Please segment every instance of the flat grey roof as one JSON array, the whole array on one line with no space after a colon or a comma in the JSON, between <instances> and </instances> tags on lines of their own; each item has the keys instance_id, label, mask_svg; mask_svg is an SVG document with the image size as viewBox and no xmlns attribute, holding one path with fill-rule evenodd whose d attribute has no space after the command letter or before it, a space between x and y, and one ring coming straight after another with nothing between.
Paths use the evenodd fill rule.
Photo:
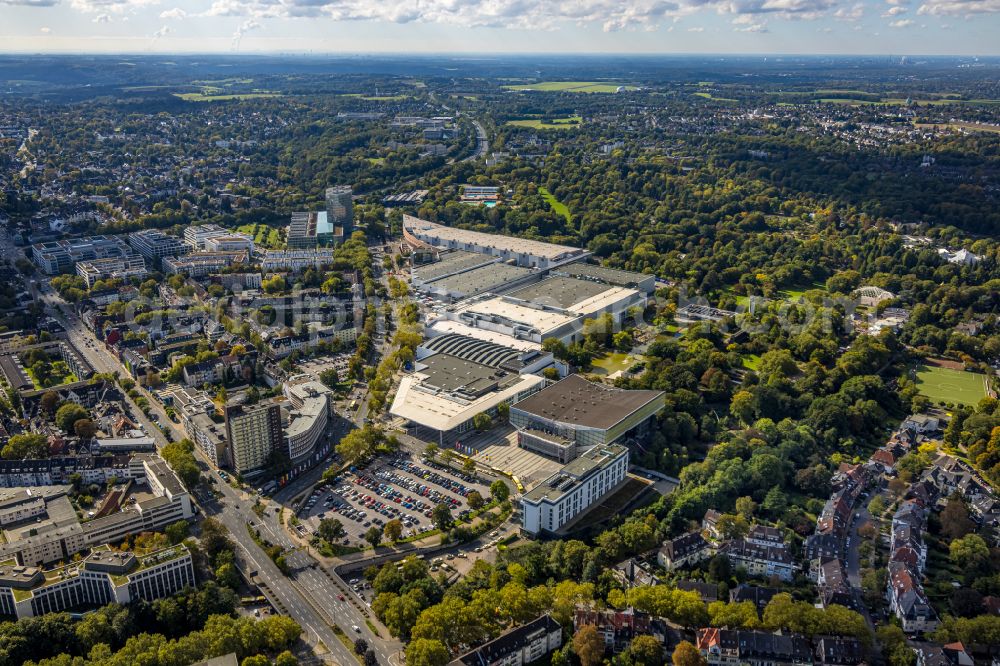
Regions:
<instances>
[{"instance_id":1,"label":"flat grey roof","mask_svg":"<svg viewBox=\"0 0 1000 666\"><path fill-rule=\"evenodd\" d=\"M523 496L530 501L538 501L544 499L554 501L566 493L576 488L593 472L604 468L626 451L625 447L615 444L602 446L597 446L585 452Z\"/></svg>"},{"instance_id":2,"label":"flat grey roof","mask_svg":"<svg viewBox=\"0 0 1000 666\"><path fill-rule=\"evenodd\" d=\"M625 390L589 381L578 375L571 375L513 405L511 407L546 420L607 430L630 415L654 401L662 401L665 392L649 390Z\"/></svg>"},{"instance_id":3,"label":"flat grey roof","mask_svg":"<svg viewBox=\"0 0 1000 666\"><path fill-rule=\"evenodd\" d=\"M412 270L413 275L424 282L431 282L456 273L466 271L481 266L496 262L497 258L490 255L459 250L441 253L440 260L429 264L415 266Z\"/></svg>"},{"instance_id":4,"label":"flat grey roof","mask_svg":"<svg viewBox=\"0 0 1000 666\"><path fill-rule=\"evenodd\" d=\"M492 263L456 275L452 275L436 281L431 286L436 289L472 295L495 291L501 291L510 284L527 277L533 273L531 269L500 263Z\"/></svg>"},{"instance_id":5,"label":"flat grey roof","mask_svg":"<svg viewBox=\"0 0 1000 666\"><path fill-rule=\"evenodd\" d=\"M557 268L556 272L578 277L595 279L612 285L628 287L635 287L643 281L654 280L656 276L606 267L588 263L574 263Z\"/></svg>"},{"instance_id":6,"label":"flat grey roof","mask_svg":"<svg viewBox=\"0 0 1000 666\"><path fill-rule=\"evenodd\" d=\"M566 310L579 303L608 291L609 287L600 283L568 277L551 277L535 284L530 285L507 294L508 297Z\"/></svg>"},{"instance_id":7,"label":"flat grey roof","mask_svg":"<svg viewBox=\"0 0 1000 666\"><path fill-rule=\"evenodd\" d=\"M519 374L505 371L443 353L437 353L418 362L425 367L416 372L427 377L421 384L449 392L459 391L473 395L479 395L502 388L520 380Z\"/></svg>"}]
</instances>

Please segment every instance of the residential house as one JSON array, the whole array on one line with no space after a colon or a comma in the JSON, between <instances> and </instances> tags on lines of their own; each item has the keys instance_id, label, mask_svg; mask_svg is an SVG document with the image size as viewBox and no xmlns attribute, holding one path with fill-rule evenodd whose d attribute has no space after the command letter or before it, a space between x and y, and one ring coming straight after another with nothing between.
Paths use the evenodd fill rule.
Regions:
<instances>
[{"instance_id":1,"label":"residential house","mask_svg":"<svg viewBox=\"0 0 1000 666\"><path fill-rule=\"evenodd\" d=\"M697 634L696 646L705 658L710 666L730 666L735 665L758 666L804 666L813 664L813 654L808 641L804 636L797 634L777 634L760 631L731 630L715 628L700 629Z\"/></svg>"},{"instance_id":2,"label":"residential house","mask_svg":"<svg viewBox=\"0 0 1000 666\"><path fill-rule=\"evenodd\" d=\"M866 661L863 647L858 639L852 638L821 636L814 638L815 652L815 665L820 666L856 666Z\"/></svg>"},{"instance_id":3,"label":"residential house","mask_svg":"<svg viewBox=\"0 0 1000 666\"><path fill-rule=\"evenodd\" d=\"M738 539L725 542L719 550L720 554L725 554L734 568L743 567L750 576L768 578L773 576L783 581L791 581L794 577L797 566L787 550L783 546L763 546L744 539Z\"/></svg>"},{"instance_id":4,"label":"residential house","mask_svg":"<svg viewBox=\"0 0 1000 666\"><path fill-rule=\"evenodd\" d=\"M657 556L657 562L668 571L673 571L679 568L692 566L712 556L714 552L712 545L704 538L700 532L690 532L668 541L659 550Z\"/></svg>"},{"instance_id":5,"label":"residential house","mask_svg":"<svg viewBox=\"0 0 1000 666\"><path fill-rule=\"evenodd\" d=\"M550 615L543 615L537 619L513 629L450 662L448 666L521 666L537 661L550 654L562 645L562 628Z\"/></svg>"},{"instance_id":6,"label":"residential house","mask_svg":"<svg viewBox=\"0 0 1000 666\"><path fill-rule=\"evenodd\" d=\"M752 602L757 607L758 611L762 613L773 597L782 591L779 589L759 587L743 583L732 589L729 594L729 599L730 603L740 603L748 601Z\"/></svg>"},{"instance_id":7,"label":"residential house","mask_svg":"<svg viewBox=\"0 0 1000 666\"><path fill-rule=\"evenodd\" d=\"M938 617L929 602L917 578L907 564L900 562L890 562L888 566L889 575L887 597L890 609L900 619L904 632L909 633L919 633L933 631L938 627L939 623Z\"/></svg>"},{"instance_id":8,"label":"residential house","mask_svg":"<svg viewBox=\"0 0 1000 666\"><path fill-rule=\"evenodd\" d=\"M614 609L598 610L588 607L577 607L574 614L574 633L586 626L593 626L597 629L598 635L603 636L606 654L618 654L627 648L629 644L636 636L653 634L653 627L649 614L630 608L620 611Z\"/></svg>"}]
</instances>

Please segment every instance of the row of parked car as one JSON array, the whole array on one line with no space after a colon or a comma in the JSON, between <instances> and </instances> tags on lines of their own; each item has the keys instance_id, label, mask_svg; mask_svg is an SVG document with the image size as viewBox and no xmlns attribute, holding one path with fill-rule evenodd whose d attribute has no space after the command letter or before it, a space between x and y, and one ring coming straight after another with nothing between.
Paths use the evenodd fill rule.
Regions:
<instances>
[{"instance_id":1,"label":"row of parked car","mask_svg":"<svg viewBox=\"0 0 1000 666\"><path fill-rule=\"evenodd\" d=\"M376 496L368 495L348 487L335 491L360 503L365 507L390 519L399 519L405 527L413 528L419 526L420 522L417 518L400 510L401 507L420 512L430 519L431 513L430 507L423 509L418 509L414 503L413 498L405 497L398 491L367 476L359 476L354 479L355 483L366 489L371 490ZM377 518L372 520L379 526L384 526L384 521ZM385 501L376 498L381 496Z\"/></svg>"},{"instance_id":2,"label":"row of parked car","mask_svg":"<svg viewBox=\"0 0 1000 666\"><path fill-rule=\"evenodd\" d=\"M467 497L474 489L467 486L460 482L432 471L424 469L408 460L404 458L396 457L389 462L395 468L405 471L431 483L463 497Z\"/></svg>"},{"instance_id":3,"label":"row of parked car","mask_svg":"<svg viewBox=\"0 0 1000 666\"><path fill-rule=\"evenodd\" d=\"M411 478L400 475L386 468L375 473L375 477L386 483L377 483L381 487L385 487L391 491L389 495L395 502L398 498L402 504L410 503L414 506L406 508L416 508L427 516L433 505L444 503L454 508L460 507L461 503L457 498L451 497ZM390 484L394 484L408 490L418 497L396 497L396 494L402 495L398 490L394 490ZM422 498L427 499L431 504L426 503Z\"/></svg>"}]
</instances>

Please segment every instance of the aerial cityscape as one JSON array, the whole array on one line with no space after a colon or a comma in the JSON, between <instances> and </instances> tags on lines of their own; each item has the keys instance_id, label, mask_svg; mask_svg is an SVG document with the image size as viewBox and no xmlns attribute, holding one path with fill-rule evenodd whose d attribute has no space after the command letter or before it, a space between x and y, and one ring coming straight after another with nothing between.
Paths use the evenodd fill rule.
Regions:
<instances>
[{"instance_id":1,"label":"aerial cityscape","mask_svg":"<svg viewBox=\"0 0 1000 666\"><path fill-rule=\"evenodd\" d=\"M8 40L0 63L0 666L295 666L884 666L1000 666L1000 61L996 2L803 3L424 3L314 2L181 4L34 0L0 3ZM894 37L877 48L809 46L808 30L874 29L891 20L898 32L942 33L940 44ZM406 36L395 53L340 53L316 35L321 26ZM177 41L180 26L208 26L242 20L228 48ZM650 32L664 39L676 27L705 39L680 55L646 52ZM122 41L126 22L148 32L165 24L150 46ZM440 38L439 50L411 46L411 41ZM481 34L483 49L455 46ZM717 27L736 26L732 44ZM286 31L302 25L300 46Z\"/></svg>"}]
</instances>

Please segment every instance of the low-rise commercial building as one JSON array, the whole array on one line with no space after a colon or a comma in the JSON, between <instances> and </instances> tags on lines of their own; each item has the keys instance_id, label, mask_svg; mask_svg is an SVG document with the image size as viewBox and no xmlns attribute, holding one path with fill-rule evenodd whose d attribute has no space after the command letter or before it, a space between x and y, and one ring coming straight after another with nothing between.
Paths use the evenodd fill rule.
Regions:
<instances>
[{"instance_id":1,"label":"low-rise commercial building","mask_svg":"<svg viewBox=\"0 0 1000 666\"><path fill-rule=\"evenodd\" d=\"M564 462L571 460L581 451L591 447L612 444L627 436L643 437L649 421L663 408L664 391L626 390L588 381L579 375L571 375L510 406L510 422L518 431L518 445Z\"/></svg>"},{"instance_id":2,"label":"low-rise commercial building","mask_svg":"<svg viewBox=\"0 0 1000 666\"><path fill-rule=\"evenodd\" d=\"M498 406L503 403L509 404L520 400L539 389L545 383L541 377L531 374L520 374L517 369L505 369L501 358L482 358L482 363L446 353L436 353L417 362L413 373L403 377L390 410L390 414L436 432L441 442L446 434L465 432L473 428L472 420L479 413L496 414Z\"/></svg>"},{"instance_id":3,"label":"low-rise commercial building","mask_svg":"<svg viewBox=\"0 0 1000 666\"><path fill-rule=\"evenodd\" d=\"M578 260L591 254L584 249L521 238L472 231L450 227L404 214L403 219L403 239L426 243L441 248L456 249L499 257L505 261L512 261L521 267L545 269Z\"/></svg>"}]
</instances>

